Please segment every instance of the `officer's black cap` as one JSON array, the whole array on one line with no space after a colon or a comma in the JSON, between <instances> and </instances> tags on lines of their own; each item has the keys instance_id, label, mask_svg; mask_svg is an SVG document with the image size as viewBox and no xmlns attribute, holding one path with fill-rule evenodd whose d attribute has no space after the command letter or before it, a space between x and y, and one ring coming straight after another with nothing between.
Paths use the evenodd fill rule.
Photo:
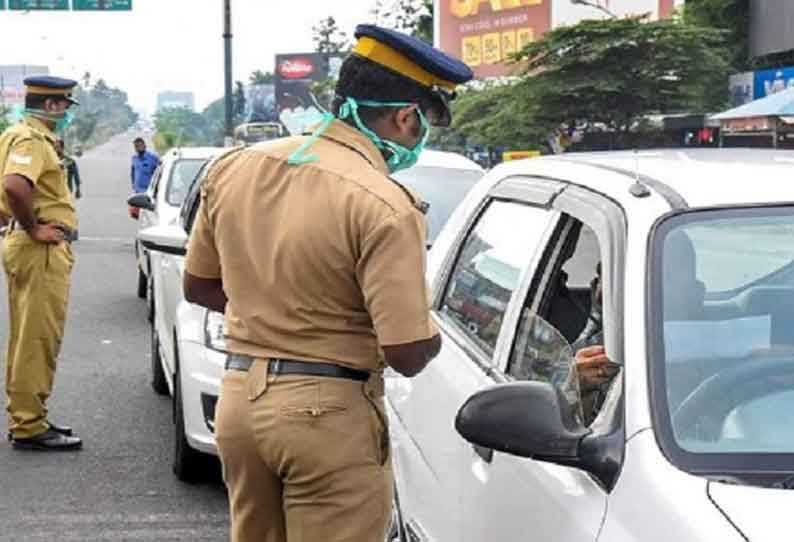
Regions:
<instances>
[{"instance_id":1,"label":"officer's black cap","mask_svg":"<svg viewBox=\"0 0 794 542\"><path fill-rule=\"evenodd\" d=\"M31 76L24 79L25 90L27 94L33 94L53 96L62 96L67 100L74 104L79 104L72 96L72 90L78 83L74 80L52 76Z\"/></svg>"},{"instance_id":2,"label":"officer's black cap","mask_svg":"<svg viewBox=\"0 0 794 542\"><path fill-rule=\"evenodd\" d=\"M411 80L427 90L434 99L439 117L435 124L444 126L448 125L451 119L448 102L455 97L455 89L457 85L470 81L474 77L471 69L461 61L450 56L418 38L392 30L372 25L367 24L357 26L354 34L357 42L353 50L354 54L381 65Z\"/></svg>"}]
</instances>

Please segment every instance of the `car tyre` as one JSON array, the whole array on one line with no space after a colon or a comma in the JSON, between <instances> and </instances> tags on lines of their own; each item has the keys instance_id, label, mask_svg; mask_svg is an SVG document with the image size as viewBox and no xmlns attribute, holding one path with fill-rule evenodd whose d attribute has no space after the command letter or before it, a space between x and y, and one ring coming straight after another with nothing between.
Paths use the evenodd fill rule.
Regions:
<instances>
[{"instance_id":1,"label":"car tyre","mask_svg":"<svg viewBox=\"0 0 794 542\"><path fill-rule=\"evenodd\" d=\"M214 458L192 448L187 440L184 419L184 412L183 399L181 393L180 377L178 373L174 377L174 392L173 396L174 406L174 452L172 468L174 474L181 482L192 483L203 482L216 480L220 478L218 461Z\"/></svg>"},{"instance_id":2,"label":"car tyre","mask_svg":"<svg viewBox=\"0 0 794 542\"><path fill-rule=\"evenodd\" d=\"M148 290L147 285L148 281L146 276L140 268L138 270L137 297L141 299L146 299Z\"/></svg>"},{"instance_id":3,"label":"car tyre","mask_svg":"<svg viewBox=\"0 0 794 542\"><path fill-rule=\"evenodd\" d=\"M160 354L160 343L158 335L153 324L151 327L151 364L152 378L151 385L153 390L159 395L168 395L169 391Z\"/></svg>"}]
</instances>

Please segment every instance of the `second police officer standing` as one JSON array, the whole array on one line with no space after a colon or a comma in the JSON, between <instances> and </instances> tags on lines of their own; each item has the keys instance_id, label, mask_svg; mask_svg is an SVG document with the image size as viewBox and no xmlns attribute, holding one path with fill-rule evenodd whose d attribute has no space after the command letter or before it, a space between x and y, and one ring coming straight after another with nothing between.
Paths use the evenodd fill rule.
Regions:
<instances>
[{"instance_id":1,"label":"second police officer standing","mask_svg":"<svg viewBox=\"0 0 794 542\"><path fill-rule=\"evenodd\" d=\"M382 542L391 516L393 481L384 399L383 369L388 366L407 376L417 375L440 350L441 339L431 317L426 279L426 225L422 204L388 176L414 164L425 144L431 126L450 123L448 104L457 85L472 79L471 69L418 39L367 24L356 28L357 45L342 66L332 111L312 136L277 140L230 153L218 159L208 173L187 256L184 289L188 300L225 313L229 354L216 417L218 447L229 492L233 542Z\"/></svg>"},{"instance_id":2,"label":"second police officer standing","mask_svg":"<svg viewBox=\"0 0 794 542\"><path fill-rule=\"evenodd\" d=\"M22 449L66 450L79 448L82 443L69 428L54 424L49 418L46 402L52 391L56 366L64 332L72 266L74 261L70 243L74 238L77 225L74 203L56 149L56 132L68 125L71 118L68 108L77 103L70 95L77 81L47 76L25 78L26 97L23 120L0 135L0 175L3 189L0 193L0 214L11 218L3 243L3 263L8 287L10 328L6 359L6 389L9 435L14 447Z\"/></svg>"}]
</instances>

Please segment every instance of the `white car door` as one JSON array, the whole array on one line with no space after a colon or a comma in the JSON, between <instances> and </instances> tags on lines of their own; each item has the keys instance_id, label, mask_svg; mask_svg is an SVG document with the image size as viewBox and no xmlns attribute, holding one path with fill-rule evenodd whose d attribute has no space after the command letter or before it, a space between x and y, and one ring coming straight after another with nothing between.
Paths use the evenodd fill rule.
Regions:
<instances>
[{"instance_id":1,"label":"white car door","mask_svg":"<svg viewBox=\"0 0 794 542\"><path fill-rule=\"evenodd\" d=\"M539 199L534 201L500 192L498 186L474 214L456 246L450 252L445 277L434 285L436 300L434 316L443 338L441 352L420 375L412 379L396 377L387 379L388 399L394 415L392 419L398 497L403 520L413 539L438 541L463 540L470 520L463 513L463 489L472 449L454 430L454 421L457 411L469 395L487 384L498 359L501 323L522 276L529 273L536 260L537 250L554 229L559 214L542 207L551 199L556 189L547 183L532 194Z\"/></svg>"},{"instance_id":2,"label":"white car door","mask_svg":"<svg viewBox=\"0 0 794 542\"><path fill-rule=\"evenodd\" d=\"M555 328L568 329L567 342L573 342L582 329L569 327L570 320L580 318L583 326L592 307L576 308L572 293L580 283L587 284L599 262L603 265L603 331L608 354L614 361L621 361L621 297L613 286L622 269L622 245L625 234L623 215L614 203L578 187L569 187L555 199L553 206L564 213L558 233L550 238L534 277L526 277L519 294L525 301L511 313L503 333L506 349L502 350L499 367L489 378L490 383L530 378L510 365L530 356L526 339L531 331L528 316L538 316L552 321ZM606 513L607 491L592 475L576 468L499 453L471 449L464 473L464 516L468 521L463 540L474 542L489 540L504 542L533 540L575 542L596 540Z\"/></svg>"}]
</instances>

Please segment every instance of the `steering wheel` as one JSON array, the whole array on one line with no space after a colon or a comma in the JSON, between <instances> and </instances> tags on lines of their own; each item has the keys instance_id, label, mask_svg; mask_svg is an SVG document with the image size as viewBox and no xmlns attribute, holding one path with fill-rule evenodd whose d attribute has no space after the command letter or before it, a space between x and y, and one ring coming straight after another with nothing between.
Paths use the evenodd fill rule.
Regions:
<instances>
[{"instance_id":1,"label":"steering wheel","mask_svg":"<svg viewBox=\"0 0 794 542\"><path fill-rule=\"evenodd\" d=\"M781 391L790 391L794 385L794 359L788 357L762 360L748 359L740 365L724 369L700 383L680 404L672 416L672 423L679 437L690 437L696 434L700 438L718 439L725 419L735 407L755 399Z\"/></svg>"}]
</instances>

